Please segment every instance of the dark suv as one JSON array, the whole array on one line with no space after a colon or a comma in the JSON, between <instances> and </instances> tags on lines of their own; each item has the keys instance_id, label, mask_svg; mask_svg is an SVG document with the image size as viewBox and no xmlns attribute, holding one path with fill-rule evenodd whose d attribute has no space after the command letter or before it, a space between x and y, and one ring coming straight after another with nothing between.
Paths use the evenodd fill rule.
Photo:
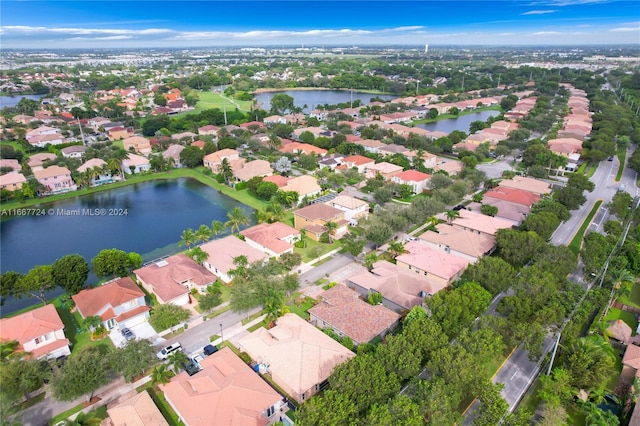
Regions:
<instances>
[{"instance_id":1,"label":"dark suv","mask_svg":"<svg viewBox=\"0 0 640 426\"><path fill-rule=\"evenodd\" d=\"M208 356L213 354L217 352L218 350L218 348L216 346L212 345L207 345L203 348L203 352L205 356Z\"/></svg>"}]
</instances>

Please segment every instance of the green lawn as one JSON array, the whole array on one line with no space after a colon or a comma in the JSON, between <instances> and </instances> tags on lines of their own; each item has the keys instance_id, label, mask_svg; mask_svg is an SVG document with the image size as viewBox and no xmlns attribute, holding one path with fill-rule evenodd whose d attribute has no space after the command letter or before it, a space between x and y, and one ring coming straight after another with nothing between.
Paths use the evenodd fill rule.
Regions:
<instances>
[{"instance_id":1,"label":"green lawn","mask_svg":"<svg viewBox=\"0 0 640 426\"><path fill-rule=\"evenodd\" d=\"M14 150L22 152L26 154L23 147L19 143L10 141L2 141L1 144L4 145L8 145L14 148Z\"/></svg>"},{"instance_id":2,"label":"green lawn","mask_svg":"<svg viewBox=\"0 0 640 426\"><path fill-rule=\"evenodd\" d=\"M606 321L611 321L621 319L631 327L632 331L635 331L638 325L638 324L633 313L625 311L615 308L610 308L607 315L604 319Z\"/></svg>"},{"instance_id":3,"label":"green lawn","mask_svg":"<svg viewBox=\"0 0 640 426\"><path fill-rule=\"evenodd\" d=\"M594 206L589 214L585 219L583 223L569 245L570 250L574 252L577 256L579 252L582 242L583 237L593 218L597 212L603 201L598 199L594 205Z\"/></svg>"},{"instance_id":4,"label":"green lawn","mask_svg":"<svg viewBox=\"0 0 640 426\"><path fill-rule=\"evenodd\" d=\"M618 301L623 304L640 309L640 284L633 282L630 296L623 295L625 296L618 297Z\"/></svg>"},{"instance_id":5,"label":"green lawn","mask_svg":"<svg viewBox=\"0 0 640 426\"><path fill-rule=\"evenodd\" d=\"M302 297L299 295L290 299L290 304L288 304L289 311L296 314L307 321L309 318L308 310L315 304L315 300L309 297L305 297L299 307L296 303L296 299Z\"/></svg>"},{"instance_id":6,"label":"green lawn","mask_svg":"<svg viewBox=\"0 0 640 426\"><path fill-rule=\"evenodd\" d=\"M83 409L83 405L82 403L64 412L59 414L51 419L49 422L50 425L55 425L59 422L66 419L70 416L82 410Z\"/></svg>"},{"instance_id":7,"label":"green lawn","mask_svg":"<svg viewBox=\"0 0 640 426\"><path fill-rule=\"evenodd\" d=\"M300 248L294 247L294 251L302 255L303 262L308 262L340 246L340 241L336 240L330 244L321 243L310 239L309 237L305 239L306 244L306 248Z\"/></svg>"},{"instance_id":8,"label":"green lawn","mask_svg":"<svg viewBox=\"0 0 640 426\"><path fill-rule=\"evenodd\" d=\"M105 350L114 349L114 346L111 340L108 336L98 341L91 341L91 332L78 332L75 325L71 314L61 305L60 298L56 298L52 303L55 307L65 326L65 334L72 344L72 351L76 351L80 348L87 346L101 346Z\"/></svg>"},{"instance_id":9,"label":"green lawn","mask_svg":"<svg viewBox=\"0 0 640 426\"><path fill-rule=\"evenodd\" d=\"M626 148L621 146L619 146L617 150L617 156L619 160L620 165L619 163L618 170L616 176L615 181L618 182L620 181L624 170L626 155Z\"/></svg>"},{"instance_id":10,"label":"green lawn","mask_svg":"<svg viewBox=\"0 0 640 426\"><path fill-rule=\"evenodd\" d=\"M152 387L148 389L148 392L154 402L170 426L178 426L182 425L177 415L170 406L166 400L163 393L155 388Z\"/></svg>"},{"instance_id":11,"label":"green lawn","mask_svg":"<svg viewBox=\"0 0 640 426\"><path fill-rule=\"evenodd\" d=\"M619 380L620 374L622 371L623 366L622 362L622 358L619 356L620 352L619 350L615 350L615 361L614 370L609 377L609 379L605 385L607 390L613 393L616 387Z\"/></svg>"},{"instance_id":12,"label":"green lawn","mask_svg":"<svg viewBox=\"0 0 640 426\"><path fill-rule=\"evenodd\" d=\"M189 114L197 114L205 110L217 108L223 111L226 106L227 111L233 111L237 108L245 112L251 111L252 101L242 101L229 97L224 98L222 93L218 93L209 91L198 91L201 100L196 105L195 110L181 113L174 115L175 118Z\"/></svg>"}]
</instances>

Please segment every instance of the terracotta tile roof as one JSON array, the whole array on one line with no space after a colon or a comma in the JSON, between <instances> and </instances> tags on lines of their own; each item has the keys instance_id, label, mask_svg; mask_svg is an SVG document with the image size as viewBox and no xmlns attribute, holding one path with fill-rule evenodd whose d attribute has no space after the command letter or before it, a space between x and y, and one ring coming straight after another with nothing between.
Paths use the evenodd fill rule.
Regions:
<instances>
[{"instance_id":1,"label":"terracotta tile roof","mask_svg":"<svg viewBox=\"0 0 640 426\"><path fill-rule=\"evenodd\" d=\"M64 176L69 175L70 177L71 172L66 167L56 166L58 165L53 165L43 169L34 171L34 176L37 180L41 179L59 176Z\"/></svg>"},{"instance_id":2,"label":"terracotta tile roof","mask_svg":"<svg viewBox=\"0 0 640 426\"><path fill-rule=\"evenodd\" d=\"M481 213L464 210L459 210L459 217L453 220L453 225L480 232L491 235L495 235L499 229L508 229L513 227L512 223L501 218L488 216Z\"/></svg>"},{"instance_id":3,"label":"terracotta tile roof","mask_svg":"<svg viewBox=\"0 0 640 426\"><path fill-rule=\"evenodd\" d=\"M265 160L254 160L243 164L242 168L238 169L234 169L234 174L236 178L242 181L245 181L257 176L263 176L272 174L273 170L269 162Z\"/></svg>"},{"instance_id":4,"label":"terracotta tile roof","mask_svg":"<svg viewBox=\"0 0 640 426\"><path fill-rule=\"evenodd\" d=\"M431 175L414 170L408 170L401 173L396 174L393 178L408 182L419 182L424 181L430 179Z\"/></svg>"},{"instance_id":5,"label":"terracotta tile roof","mask_svg":"<svg viewBox=\"0 0 640 426\"><path fill-rule=\"evenodd\" d=\"M114 426L168 426L167 422L151 398L146 390L133 396L114 407L108 409L107 412L111 421Z\"/></svg>"},{"instance_id":6,"label":"terracotta tile roof","mask_svg":"<svg viewBox=\"0 0 640 426\"><path fill-rule=\"evenodd\" d=\"M502 186L498 186L484 194L483 198L491 198L503 200L518 204L521 204L530 207L540 200L540 195L526 191Z\"/></svg>"},{"instance_id":7,"label":"terracotta tile roof","mask_svg":"<svg viewBox=\"0 0 640 426\"><path fill-rule=\"evenodd\" d=\"M94 158L87 161L80 166L78 167L77 171L81 173L93 168L96 167L100 168L107 164L104 160L98 158Z\"/></svg>"},{"instance_id":8,"label":"terracotta tile roof","mask_svg":"<svg viewBox=\"0 0 640 426\"><path fill-rule=\"evenodd\" d=\"M149 286L153 288L153 292L166 303L184 294L189 292L188 288L183 284L188 282L200 286L205 286L214 282L216 277L204 267L198 264L183 253L177 255L171 256L160 261L141 268L134 270L135 275Z\"/></svg>"},{"instance_id":9,"label":"terracotta tile roof","mask_svg":"<svg viewBox=\"0 0 640 426\"><path fill-rule=\"evenodd\" d=\"M467 231L445 224L440 224L436 226L437 232L427 231L420 236L420 239L435 244L449 247L453 250L475 257L479 257L484 255L496 246L496 239L492 236L484 234L479 234Z\"/></svg>"},{"instance_id":10,"label":"terracotta tile roof","mask_svg":"<svg viewBox=\"0 0 640 426\"><path fill-rule=\"evenodd\" d=\"M413 306L421 304L424 300L425 295L432 295L445 288L446 285L433 281L423 276L399 267L387 261L382 260L376 262L371 272L367 271L360 272L348 277L346 281L368 290L374 290L382 294L384 298L407 309L411 309Z\"/></svg>"},{"instance_id":11,"label":"terracotta tile roof","mask_svg":"<svg viewBox=\"0 0 640 426\"><path fill-rule=\"evenodd\" d=\"M622 362L625 365L633 368L640 371L640 347L635 345L631 344L628 345L623 357Z\"/></svg>"},{"instance_id":12,"label":"terracotta tile roof","mask_svg":"<svg viewBox=\"0 0 640 426\"><path fill-rule=\"evenodd\" d=\"M625 322L621 319L610 322L610 326L607 329L611 334L613 338L620 341L624 343L628 343L630 339L632 334L632 330L630 326Z\"/></svg>"},{"instance_id":13,"label":"terracotta tile roof","mask_svg":"<svg viewBox=\"0 0 640 426\"><path fill-rule=\"evenodd\" d=\"M306 175L294 177L288 180L286 185L281 188L282 191L293 191L297 192L300 197L310 195L321 192L321 188L316 179L312 176Z\"/></svg>"},{"instance_id":14,"label":"terracotta tile roof","mask_svg":"<svg viewBox=\"0 0 640 426\"><path fill-rule=\"evenodd\" d=\"M149 164L149 160L147 158L131 153L129 153L127 158L122 161L123 166L127 167L132 166L147 165Z\"/></svg>"},{"instance_id":15,"label":"terracotta tile roof","mask_svg":"<svg viewBox=\"0 0 640 426\"><path fill-rule=\"evenodd\" d=\"M9 185L28 182L27 181L27 180L22 173L17 172L13 171L15 172L10 172L3 175L0 175L0 184L3 185Z\"/></svg>"},{"instance_id":16,"label":"terracotta tile roof","mask_svg":"<svg viewBox=\"0 0 640 426\"><path fill-rule=\"evenodd\" d=\"M293 246L285 241L283 240L293 235L296 237L300 235L300 232L294 228L280 222L275 222L270 224L263 223L244 230L240 232L246 239L254 241L259 244L276 253L280 254L292 249Z\"/></svg>"},{"instance_id":17,"label":"terracotta tile roof","mask_svg":"<svg viewBox=\"0 0 640 426\"><path fill-rule=\"evenodd\" d=\"M295 314L288 313L278 319L276 326L270 329L261 328L242 338L238 341L239 347L250 355L253 359L266 364L276 383L293 391L298 394L302 394L328 378L335 366L340 364L355 356L355 354L327 335Z\"/></svg>"},{"instance_id":18,"label":"terracotta tile roof","mask_svg":"<svg viewBox=\"0 0 640 426\"><path fill-rule=\"evenodd\" d=\"M72 297L78 309L84 317L94 316L107 306L116 307L133 300L144 296L144 293L128 276L105 284L98 287L83 290Z\"/></svg>"},{"instance_id":19,"label":"terracotta tile roof","mask_svg":"<svg viewBox=\"0 0 640 426\"><path fill-rule=\"evenodd\" d=\"M119 322L126 321L126 320L134 317L145 312L149 311L151 309L147 306L145 305L143 306L139 306L135 308L128 311L124 312L116 317L116 321Z\"/></svg>"},{"instance_id":20,"label":"terracotta tile roof","mask_svg":"<svg viewBox=\"0 0 640 426\"><path fill-rule=\"evenodd\" d=\"M513 177L515 178L502 180L500 183L500 186L505 187L516 189L520 189L541 195L548 194L552 191L549 184L543 181L541 181L533 178L518 176Z\"/></svg>"},{"instance_id":21,"label":"terracotta tile roof","mask_svg":"<svg viewBox=\"0 0 640 426\"><path fill-rule=\"evenodd\" d=\"M448 281L467 268L469 261L460 257L435 250L427 245L417 241L411 241L405 245L406 253L399 255L396 259L397 262L401 262L429 273Z\"/></svg>"},{"instance_id":22,"label":"terracotta tile roof","mask_svg":"<svg viewBox=\"0 0 640 426\"><path fill-rule=\"evenodd\" d=\"M341 210L322 203L317 203L305 207L295 211L294 214L307 219L312 220L316 220L320 219L326 221L336 220L334 219L338 216L344 213Z\"/></svg>"},{"instance_id":23,"label":"terracotta tile roof","mask_svg":"<svg viewBox=\"0 0 640 426\"><path fill-rule=\"evenodd\" d=\"M280 148L279 151L285 153L302 153L309 154L314 153L321 156L325 155L328 151L310 144L297 142L292 142L285 145Z\"/></svg>"},{"instance_id":24,"label":"terracotta tile roof","mask_svg":"<svg viewBox=\"0 0 640 426\"><path fill-rule=\"evenodd\" d=\"M104 322L108 321L110 319L114 319L116 316L114 309L111 307L108 308L108 309L103 312L100 316L101 320Z\"/></svg>"},{"instance_id":25,"label":"terracotta tile roof","mask_svg":"<svg viewBox=\"0 0 640 426\"><path fill-rule=\"evenodd\" d=\"M400 173L404 169L400 166L386 162L381 162L368 166L368 170L371 171L387 174L390 173Z\"/></svg>"},{"instance_id":26,"label":"terracotta tile roof","mask_svg":"<svg viewBox=\"0 0 640 426\"><path fill-rule=\"evenodd\" d=\"M0 159L0 167L3 168L11 168L15 171L19 171L21 170L21 166L17 159Z\"/></svg>"},{"instance_id":27,"label":"terracotta tile roof","mask_svg":"<svg viewBox=\"0 0 640 426\"><path fill-rule=\"evenodd\" d=\"M275 391L228 348L224 347L214 354L203 359L200 363L203 369L192 377L183 372L171 379L170 383L160 386L171 405L188 426L263 426L269 423L263 412L281 401L282 397Z\"/></svg>"},{"instance_id":28,"label":"terracotta tile roof","mask_svg":"<svg viewBox=\"0 0 640 426\"><path fill-rule=\"evenodd\" d=\"M345 163L352 164L357 166L367 164L373 164L375 160L359 155L352 155L354 156L345 157L343 161L343 163Z\"/></svg>"},{"instance_id":29,"label":"terracotta tile roof","mask_svg":"<svg viewBox=\"0 0 640 426\"><path fill-rule=\"evenodd\" d=\"M207 155L202 160L213 163L217 163L221 162L223 158L232 159L237 159L239 154L236 150L232 149L224 149L217 151Z\"/></svg>"},{"instance_id":30,"label":"terracotta tile roof","mask_svg":"<svg viewBox=\"0 0 640 426\"><path fill-rule=\"evenodd\" d=\"M17 340L22 345L36 338L55 331L64 329L64 325L55 308L51 303L42 307L8 318L0 319L0 340L5 341Z\"/></svg>"},{"instance_id":31,"label":"terracotta tile roof","mask_svg":"<svg viewBox=\"0 0 640 426\"><path fill-rule=\"evenodd\" d=\"M274 183L280 188L284 187L287 184L288 180L287 178L280 175L273 175L271 176L267 176L263 178L264 183L265 182L270 182Z\"/></svg>"},{"instance_id":32,"label":"terracotta tile roof","mask_svg":"<svg viewBox=\"0 0 640 426\"><path fill-rule=\"evenodd\" d=\"M209 257L206 262L225 274L236 267L233 262L233 259L241 255L246 256L249 263L251 263L262 260L268 256L266 254L252 247L247 243L232 235L216 240L200 245L201 249L208 253Z\"/></svg>"},{"instance_id":33,"label":"terracotta tile roof","mask_svg":"<svg viewBox=\"0 0 640 426\"><path fill-rule=\"evenodd\" d=\"M319 295L320 302L309 310L310 314L318 318L337 330L352 338L354 342L358 344L368 342L388 329L399 320L400 315L388 309L382 305L373 306L359 298L359 294L343 285L337 285Z\"/></svg>"},{"instance_id":34,"label":"terracotta tile roof","mask_svg":"<svg viewBox=\"0 0 640 426\"><path fill-rule=\"evenodd\" d=\"M341 206L347 209L353 210L364 206L368 206L368 203L362 200L352 197L344 195L339 195L331 200L326 202L327 205L332 206L336 205Z\"/></svg>"}]
</instances>

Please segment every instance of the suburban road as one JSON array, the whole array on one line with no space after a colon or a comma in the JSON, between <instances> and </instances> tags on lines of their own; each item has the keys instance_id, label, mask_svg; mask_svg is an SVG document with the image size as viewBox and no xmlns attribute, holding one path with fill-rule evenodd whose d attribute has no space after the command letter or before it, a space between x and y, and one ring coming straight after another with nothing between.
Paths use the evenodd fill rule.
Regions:
<instances>
[{"instance_id":1,"label":"suburban road","mask_svg":"<svg viewBox=\"0 0 640 426\"><path fill-rule=\"evenodd\" d=\"M588 230L602 232L602 225L610 218L606 206L621 185L625 184L625 191L630 193L634 197L638 195L638 189L636 185L636 173L626 167L620 182L614 182L619 162L616 156L613 161L602 161L591 179L595 186L594 192L584 194L587 200L580 210L572 212L572 218L561 224L551 238L551 242L555 245L568 245L575 235L593 207L597 200L603 200L602 206L594 217ZM501 393L509 405L509 412L513 411L530 386L540 369L540 363L529 360L528 352L518 347L505 362L492 380L495 383L503 383L505 386ZM472 425L479 402L476 400L467 412L463 424ZM550 351L554 343L551 333L543 342L543 356ZM573 281L584 284L584 280L580 269L570 276ZM498 302L504 295L496 296L487 313L495 315L495 308ZM626 159L632 152L628 150Z\"/></svg>"}]
</instances>

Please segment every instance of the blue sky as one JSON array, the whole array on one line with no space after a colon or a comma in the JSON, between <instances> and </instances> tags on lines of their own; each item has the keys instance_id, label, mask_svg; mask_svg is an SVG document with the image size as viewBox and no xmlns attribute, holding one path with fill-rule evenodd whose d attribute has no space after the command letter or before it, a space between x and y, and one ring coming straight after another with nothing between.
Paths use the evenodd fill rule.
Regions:
<instances>
[{"instance_id":1,"label":"blue sky","mask_svg":"<svg viewBox=\"0 0 640 426\"><path fill-rule=\"evenodd\" d=\"M22 1L2 0L0 19L0 43L3 48L181 47L317 45L338 46L385 44L446 45L537 45L640 44L640 4L637 0L623 1L589 0L471 1L450 0L446 1L210 1Z\"/></svg>"}]
</instances>

